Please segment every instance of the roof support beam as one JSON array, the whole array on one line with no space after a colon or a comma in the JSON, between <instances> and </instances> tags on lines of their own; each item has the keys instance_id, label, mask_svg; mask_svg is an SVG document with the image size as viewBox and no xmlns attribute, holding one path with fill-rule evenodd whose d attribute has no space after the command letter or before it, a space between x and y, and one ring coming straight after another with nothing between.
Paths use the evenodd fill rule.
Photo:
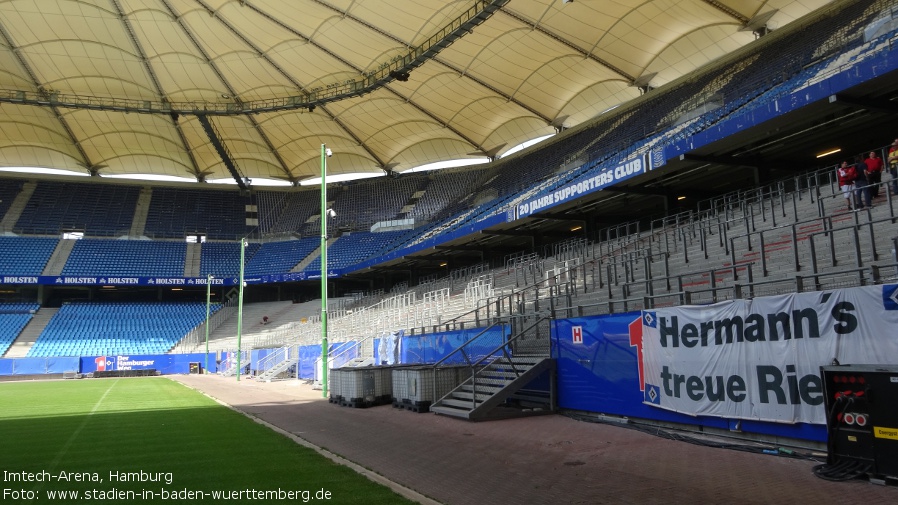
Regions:
<instances>
[{"instance_id":1,"label":"roof support beam","mask_svg":"<svg viewBox=\"0 0 898 505\"><path fill-rule=\"evenodd\" d=\"M744 26L748 25L751 20L723 3L716 0L702 0L707 4L725 14L740 22Z\"/></svg>"},{"instance_id":2,"label":"roof support beam","mask_svg":"<svg viewBox=\"0 0 898 505\"><path fill-rule=\"evenodd\" d=\"M294 86L300 90L305 88L275 61L270 58L266 53L232 25L218 15L214 17L246 45L254 51L257 57L261 58ZM265 144L270 153L277 159L279 167L285 178L295 185L298 181L277 149L273 145L265 131L252 114L246 117ZM357 138L341 124L350 136L354 138L359 145L363 146L374 159L379 161L377 157ZM202 0L197 0L212 16L215 10ZM237 96L231 93L231 98L235 100L237 106L243 107ZM328 113L333 121L337 119Z\"/></svg>"},{"instance_id":3,"label":"roof support beam","mask_svg":"<svg viewBox=\"0 0 898 505\"><path fill-rule=\"evenodd\" d=\"M466 142L479 149L485 150L482 146L428 111L409 98L404 96L387 86L388 82L384 82L384 88L430 118L442 127L450 131ZM257 7L247 4L246 6L293 34L313 45L360 74L362 74L362 70L346 60L328 51L304 35L271 16ZM322 107L331 119L340 126L343 131L353 138L358 145L363 147L371 158L375 160L380 167L386 166L387 162L379 158L374 152L370 150L364 142L342 122L335 116ZM405 46L406 43L393 37L347 12L339 10L328 4L321 4L332 9L343 17L375 31ZM305 87L296 83L298 89L305 89ZM504 3L508 0L502 0L494 3Z\"/></svg>"},{"instance_id":4,"label":"roof support beam","mask_svg":"<svg viewBox=\"0 0 898 505\"><path fill-rule=\"evenodd\" d=\"M208 118L204 115L197 115L197 117L214 148L239 187L243 190L248 189L246 182L246 178L240 172L230 155L226 147L222 142L217 133L214 126Z\"/></svg>"},{"instance_id":5,"label":"roof support beam","mask_svg":"<svg viewBox=\"0 0 898 505\"><path fill-rule=\"evenodd\" d=\"M611 70L626 79L631 83L636 82L636 77L629 74L620 68L582 49L575 44L561 37L554 33L548 31L540 26L529 21L505 9L501 9L502 13L525 25L529 28L549 37L557 41L586 58L595 62Z\"/></svg>"},{"instance_id":6,"label":"roof support beam","mask_svg":"<svg viewBox=\"0 0 898 505\"><path fill-rule=\"evenodd\" d=\"M898 112L898 102L890 100L882 100L858 98L854 98L841 94L832 94L828 100L830 104L844 105L851 108L873 110L878 112L893 113Z\"/></svg>"},{"instance_id":7,"label":"roof support beam","mask_svg":"<svg viewBox=\"0 0 898 505\"><path fill-rule=\"evenodd\" d=\"M120 4L120 0L113 0L113 3L119 15L123 25L143 63L144 68L151 80L158 96L165 98L165 92L146 55L146 52L135 34L130 22ZM172 114L171 118L185 152L191 161L192 173L198 181L204 181L207 174L202 171L197 163L193 152L190 148L187 138L180 124L177 120L178 114Z\"/></svg>"}]
</instances>

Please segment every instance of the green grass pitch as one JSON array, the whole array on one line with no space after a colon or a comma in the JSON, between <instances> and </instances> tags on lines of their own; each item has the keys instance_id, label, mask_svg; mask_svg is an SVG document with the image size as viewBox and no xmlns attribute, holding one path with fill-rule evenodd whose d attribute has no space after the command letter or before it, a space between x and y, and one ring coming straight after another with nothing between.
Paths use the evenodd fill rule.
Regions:
<instances>
[{"instance_id":1,"label":"green grass pitch","mask_svg":"<svg viewBox=\"0 0 898 505\"><path fill-rule=\"evenodd\" d=\"M81 503L85 502L154 503L334 503L386 504L413 503L343 466L337 464L193 390L165 378L121 378L72 381L14 382L0 383L0 503Z\"/></svg>"}]
</instances>

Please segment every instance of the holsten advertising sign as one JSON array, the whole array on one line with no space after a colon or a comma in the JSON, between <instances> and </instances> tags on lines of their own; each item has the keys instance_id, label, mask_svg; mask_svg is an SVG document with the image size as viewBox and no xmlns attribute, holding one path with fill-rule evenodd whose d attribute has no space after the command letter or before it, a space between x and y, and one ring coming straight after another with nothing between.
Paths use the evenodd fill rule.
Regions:
<instances>
[{"instance_id":1,"label":"holsten advertising sign","mask_svg":"<svg viewBox=\"0 0 898 505\"><path fill-rule=\"evenodd\" d=\"M898 284L730 301L704 306L691 306L644 311L640 320L630 326L630 343L637 348L641 388L645 404L686 414L780 422L825 424L823 389L819 366L835 364L898 364Z\"/></svg>"}]
</instances>

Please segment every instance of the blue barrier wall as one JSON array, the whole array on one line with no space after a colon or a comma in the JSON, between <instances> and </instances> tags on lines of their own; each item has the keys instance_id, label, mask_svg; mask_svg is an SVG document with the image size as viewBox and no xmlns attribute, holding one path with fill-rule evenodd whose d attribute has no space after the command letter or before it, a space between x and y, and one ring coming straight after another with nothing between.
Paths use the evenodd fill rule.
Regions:
<instances>
[{"instance_id":1,"label":"blue barrier wall","mask_svg":"<svg viewBox=\"0 0 898 505\"><path fill-rule=\"evenodd\" d=\"M256 374L264 372L266 370L261 369L260 360L266 357L275 352L280 352L280 348L266 348L264 349L255 349L250 352L250 370ZM269 366L272 364L268 364Z\"/></svg>"},{"instance_id":2,"label":"blue barrier wall","mask_svg":"<svg viewBox=\"0 0 898 505\"><path fill-rule=\"evenodd\" d=\"M825 442L827 437L825 426L808 424L784 424L743 420L739 421L707 416L691 416L656 408L643 403L644 395L640 388L636 346L630 346L629 326L634 323L641 325L640 312L589 317L554 321L552 327L553 357L557 359L558 403L560 408L661 421L730 430L738 428L743 432ZM582 343L575 343L575 327L581 327Z\"/></svg>"},{"instance_id":3,"label":"blue barrier wall","mask_svg":"<svg viewBox=\"0 0 898 505\"><path fill-rule=\"evenodd\" d=\"M466 348L466 353L471 357L479 357L491 351L507 340L510 333L510 328L506 326L492 327L486 330L482 328L475 328L457 331L402 337L400 345L400 364L434 363L444 358L461 345L472 338L479 335L478 339ZM447 360L445 364L460 364L465 362L462 353L456 353Z\"/></svg>"},{"instance_id":4,"label":"blue barrier wall","mask_svg":"<svg viewBox=\"0 0 898 505\"><path fill-rule=\"evenodd\" d=\"M299 347L299 357L300 357L298 374L299 378L309 380L314 379L315 372L314 370L314 366L316 359L320 358L322 349L320 345L308 345ZM334 346L328 346L333 350Z\"/></svg>"},{"instance_id":5,"label":"blue barrier wall","mask_svg":"<svg viewBox=\"0 0 898 505\"><path fill-rule=\"evenodd\" d=\"M61 374L67 371L79 371L79 358L75 357L34 357L32 358L10 358L0 359L0 376L19 375Z\"/></svg>"}]
</instances>

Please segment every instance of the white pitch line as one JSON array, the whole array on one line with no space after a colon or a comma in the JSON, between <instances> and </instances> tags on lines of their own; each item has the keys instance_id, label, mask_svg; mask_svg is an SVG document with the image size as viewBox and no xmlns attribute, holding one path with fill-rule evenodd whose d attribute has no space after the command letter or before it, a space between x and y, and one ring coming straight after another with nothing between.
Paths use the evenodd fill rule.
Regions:
<instances>
[{"instance_id":1,"label":"white pitch line","mask_svg":"<svg viewBox=\"0 0 898 505\"><path fill-rule=\"evenodd\" d=\"M80 424L62 447L56 457L50 465L48 470L52 473L67 452L69 448L80 433L87 424L91 417L99 408L113 387L118 383L119 379L115 379L115 380L98 400L89 413L85 416Z\"/></svg>"}]
</instances>

